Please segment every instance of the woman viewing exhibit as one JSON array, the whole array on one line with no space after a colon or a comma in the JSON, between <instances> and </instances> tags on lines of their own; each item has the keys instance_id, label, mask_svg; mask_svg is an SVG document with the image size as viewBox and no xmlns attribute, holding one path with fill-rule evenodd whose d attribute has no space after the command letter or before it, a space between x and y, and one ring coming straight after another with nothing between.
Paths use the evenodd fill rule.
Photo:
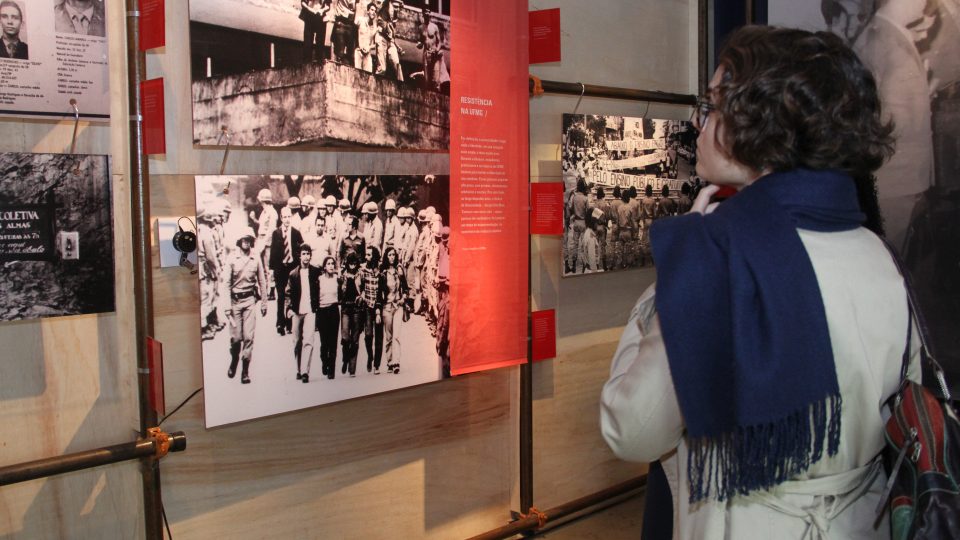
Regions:
<instances>
[{"instance_id":1,"label":"woman viewing exhibit","mask_svg":"<svg viewBox=\"0 0 960 540\"><path fill-rule=\"evenodd\" d=\"M887 519L874 523L885 475L878 457L884 445L882 404L898 387L909 322L904 282L882 240L872 174L893 151L892 125L884 121L874 79L852 51L833 34L767 27L744 27L733 34L719 57L718 67L692 117L698 131L696 173L713 185L702 190L689 214L655 221L650 235L659 281L640 296L625 328L602 397L601 423L605 439L620 458L636 461L660 460L669 484L673 515L647 515L671 523L673 538L839 538L888 537ZM725 202L708 204L719 184L739 190ZM909 375L919 377L914 349Z\"/></svg>"}]
</instances>

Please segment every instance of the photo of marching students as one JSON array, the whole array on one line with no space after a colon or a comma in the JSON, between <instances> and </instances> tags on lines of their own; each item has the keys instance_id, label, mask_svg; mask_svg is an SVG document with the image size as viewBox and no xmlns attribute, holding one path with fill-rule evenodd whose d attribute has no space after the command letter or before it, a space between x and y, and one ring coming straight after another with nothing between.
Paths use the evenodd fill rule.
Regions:
<instances>
[{"instance_id":1,"label":"photo of marching students","mask_svg":"<svg viewBox=\"0 0 960 540\"><path fill-rule=\"evenodd\" d=\"M690 122L685 121L591 115L563 114L562 167L564 187L564 231L562 240L563 276L623 270L653 265L648 231L654 220L687 212L703 184L695 172L695 145L697 134Z\"/></svg>"},{"instance_id":2,"label":"photo of marching students","mask_svg":"<svg viewBox=\"0 0 960 540\"><path fill-rule=\"evenodd\" d=\"M190 0L190 28L194 143L219 146L224 128L230 136L231 146L274 146L309 145L444 150L449 149L450 42L450 1L438 0Z\"/></svg>"},{"instance_id":3,"label":"photo of marching students","mask_svg":"<svg viewBox=\"0 0 960 540\"><path fill-rule=\"evenodd\" d=\"M438 380L450 376L449 351L449 178L445 176L197 176L196 183L200 316L207 428Z\"/></svg>"}]
</instances>

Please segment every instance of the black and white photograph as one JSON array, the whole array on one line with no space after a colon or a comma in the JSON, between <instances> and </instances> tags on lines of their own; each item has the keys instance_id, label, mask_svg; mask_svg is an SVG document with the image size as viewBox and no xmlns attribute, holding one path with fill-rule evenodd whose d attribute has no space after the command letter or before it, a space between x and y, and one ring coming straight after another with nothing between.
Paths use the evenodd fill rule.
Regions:
<instances>
[{"instance_id":1,"label":"black and white photograph","mask_svg":"<svg viewBox=\"0 0 960 540\"><path fill-rule=\"evenodd\" d=\"M114 250L109 161L107 156L93 155L2 153L0 157L0 322L114 311Z\"/></svg>"},{"instance_id":2,"label":"black and white photograph","mask_svg":"<svg viewBox=\"0 0 960 540\"><path fill-rule=\"evenodd\" d=\"M108 48L106 33L105 0L0 0L0 116L43 118L54 120L72 119L76 115L91 121L107 121L110 115Z\"/></svg>"},{"instance_id":3,"label":"black and white photograph","mask_svg":"<svg viewBox=\"0 0 960 540\"><path fill-rule=\"evenodd\" d=\"M960 335L955 330L960 314L960 229L960 112L960 3L954 0L825 0L809 3L769 0L770 23L816 30L828 30L840 36L856 52L875 77L884 112L895 125L896 153L876 172L878 197L886 236L900 252L913 279L939 361L948 372L948 380L960 380Z\"/></svg>"},{"instance_id":4,"label":"black and white photograph","mask_svg":"<svg viewBox=\"0 0 960 540\"><path fill-rule=\"evenodd\" d=\"M2 40L2 47L0 47L0 58L24 60L29 60L29 48L27 42L27 31L24 25L25 11L22 3L12 0L0 0L0 40Z\"/></svg>"},{"instance_id":5,"label":"black and white photograph","mask_svg":"<svg viewBox=\"0 0 960 540\"><path fill-rule=\"evenodd\" d=\"M106 25L104 0L54 0L54 28L57 33L85 35L85 36L106 37Z\"/></svg>"},{"instance_id":6,"label":"black and white photograph","mask_svg":"<svg viewBox=\"0 0 960 540\"><path fill-rule=\"evenodd\" d=\"M271 176L196 176L200 317L207 428L439 380L450 376L449 336L450 230L449 177L436 175L412 176L275 175Z\"/></svg>"},{"instance_id":7,"label":"black and white photograph","mask_svg":"<svg viewBox=\"0 0 960 540\"><path fill-rule=\"evenodd\" d=\"M239 146L309 146L449 150L451 54L450 1L438 0L191 0L189 4L194 144L207 145L229 144Z\"/></svg>"},{"instance_id":8,"label":"black and white photograph","mask_svg":"<svg viewBox=\"0 0 960 540\"><path fill-rule=\"evenodd\" d=\"M688 121L591 115L563 114L562 167L564 190L564 231L562 240L563 276L623 270L653 265L649 236L650 225L657 219L686 212L703 183L695 174L695 148L697 133Z\"/></svg>"}]
</instances>

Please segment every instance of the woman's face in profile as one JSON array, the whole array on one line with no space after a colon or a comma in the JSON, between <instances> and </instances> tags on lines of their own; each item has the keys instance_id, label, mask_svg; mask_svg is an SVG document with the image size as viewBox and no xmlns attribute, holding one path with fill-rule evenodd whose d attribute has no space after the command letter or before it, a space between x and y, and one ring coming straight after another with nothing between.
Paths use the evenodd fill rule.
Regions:
<instances>
[{"instance_id":1,"label":"woman's face in profile","mask_svg":"<svg viewBox=\"0 0 960 540\"><path fill-rule=\"evenodd\" d=\"M729 186L739 189L753 182L761 174L731 157L726 147L726 138L723 128L722 114L717 110L711 110L703 121L697 141L697 156L696 171L697 175L714 184ZM722 66L717 69L709 83L706 98L710 103L715 104L717 87L720 83L724 70Z\"/></svg>"}]
</instances>

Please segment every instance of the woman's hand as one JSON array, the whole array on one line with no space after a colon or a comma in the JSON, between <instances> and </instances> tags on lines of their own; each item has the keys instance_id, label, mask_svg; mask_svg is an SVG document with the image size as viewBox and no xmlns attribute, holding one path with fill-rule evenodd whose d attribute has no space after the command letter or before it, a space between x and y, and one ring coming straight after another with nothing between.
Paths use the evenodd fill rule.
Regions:
<instances>
[{"instance_id":1,"label":"woman's hand","mask_svg":"<svg viewBox=\"0 0 960 540\"><path fill-rule=\"evenodd\" d=\"M688 213L708 214L714 211L719 202L710 202L711 197L720 190L720 186L716 185L709 185L701 189L692 205L692 206Z\"/></svg>"}]
</instances>

